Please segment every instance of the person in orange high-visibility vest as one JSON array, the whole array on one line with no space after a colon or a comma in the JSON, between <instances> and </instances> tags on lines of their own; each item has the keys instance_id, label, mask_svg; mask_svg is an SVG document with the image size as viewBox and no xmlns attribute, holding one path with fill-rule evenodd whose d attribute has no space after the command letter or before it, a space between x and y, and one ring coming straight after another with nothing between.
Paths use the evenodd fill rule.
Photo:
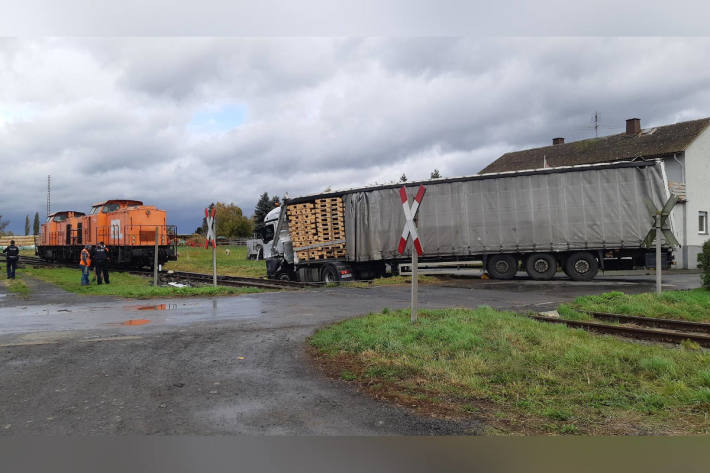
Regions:
<instances>
[{"instance_id":1,"label":"person in orange high-visibility vest","mask_svg":"<svg viewBox=\"0 0 710 473\"><path fill-rule=\"evenodd\" d=\"M81 283L82 286L86 285L90 285L89 278L91 264L90 251L89 253L90 246L86 245L81 251L80 258L80 267L82 272Z\"/></svg>"}]
</instances>

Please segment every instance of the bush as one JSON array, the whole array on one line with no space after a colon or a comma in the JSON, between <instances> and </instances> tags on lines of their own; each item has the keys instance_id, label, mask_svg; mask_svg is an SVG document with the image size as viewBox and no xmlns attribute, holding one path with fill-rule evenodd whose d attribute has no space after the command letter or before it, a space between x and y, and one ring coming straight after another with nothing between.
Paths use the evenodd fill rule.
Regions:
<instances>
[{"instance_id":1,"label":"bush","mask_svg":"<svg viewBox=\"0 0 710 473\"><path fill-rule=\"evenodd\" d=\"M704 287L710 289L710 239L704 243L702 252L698 256L698 267L703 270L701 276L702 282Z\"/></svg>"}]
</instances>

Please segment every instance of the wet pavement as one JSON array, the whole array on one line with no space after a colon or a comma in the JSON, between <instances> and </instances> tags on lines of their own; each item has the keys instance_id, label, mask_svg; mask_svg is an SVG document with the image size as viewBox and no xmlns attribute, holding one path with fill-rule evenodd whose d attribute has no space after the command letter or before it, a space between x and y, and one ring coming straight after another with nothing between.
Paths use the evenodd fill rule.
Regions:
<instances>
[{"instance_id":1,"label":"wet pavement","mask_svg":"<svg viewBox=\"0 0 710 473\"><path fill-rule=\"evenodd\" d=\"M335 288L254 294L231 297L130 301L68 297L63 304L60 293L47 298L50 302L22 300L13 295L0 296L0 433L95 434L99 433L278 434L368 435L377 434L443 434L480 433L484 427L474 420L463 422L421 417L405 409L380 403L358 393L349 385L322 377L305 352L306 338L324 325L367 312L408 307L409 286L360 288ZM504 281L454 278L436 286L420 286L420 300L423 308L489 306L517 311L547 310L581 295L608 291L643 292L653 290L653 274L606 278L588 283L563 280L540 282L526 280ZM668 290L698 287L698 274L671 274L663 279Z\"/></svg>"}]
</instances>

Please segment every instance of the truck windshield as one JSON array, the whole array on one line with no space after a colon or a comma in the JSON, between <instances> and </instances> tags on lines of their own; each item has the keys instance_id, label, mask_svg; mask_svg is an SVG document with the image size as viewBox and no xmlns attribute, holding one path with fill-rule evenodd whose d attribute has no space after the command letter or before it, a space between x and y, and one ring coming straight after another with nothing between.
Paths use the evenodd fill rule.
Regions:
<instances>
[{"instance_id":1,"label":"truck windshield","mask_svg":"<svg viewBox=\"0 0 710 473\"><path fill-rule=\"evenodd\" d=\"M266 225L263 230L262 232L263 238L263 242L266 243L270 242L273 239L274 235L274 226L272 225Z\"/></svg>"}]
</instances>

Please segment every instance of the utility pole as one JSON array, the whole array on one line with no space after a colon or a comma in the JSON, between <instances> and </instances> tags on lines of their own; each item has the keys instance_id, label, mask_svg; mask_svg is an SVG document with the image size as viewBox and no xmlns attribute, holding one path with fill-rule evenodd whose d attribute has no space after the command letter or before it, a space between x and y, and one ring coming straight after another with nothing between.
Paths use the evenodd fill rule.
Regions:
<instances>
[{"instance_id":1,"label":"utility pole","mask_svg":"<svg viewBox=\"0 0 710 473\"><path fill-rule=\"evenodd\" d=\"M156 288L158 285L158 280L159 258L159 228L160 227L156 226L155 231L155 239L154 244L155 242L154 257L154 279L153 284Z\"/></svg>"},{"instance_id":2,"label":"utility pole","mask_svg":"<svg viewBox=\"0 0 710 473\"><path fill-rule=\"evenodd\" d=\"M47 186L47 217L50 215L51 211L51 175L48 175Z\"/></svg>"},{"instance_id":3,"label":"utility pole","mask_svg":"<svg viewBox=\"0 0 710 473\"><path fill-rule=\"evenodd\" d=\"M593 118L594 127L595 133L595 137L598 137L599 120L599 116L598 112L595 111Z\"/></svg>"}]
</instances>

